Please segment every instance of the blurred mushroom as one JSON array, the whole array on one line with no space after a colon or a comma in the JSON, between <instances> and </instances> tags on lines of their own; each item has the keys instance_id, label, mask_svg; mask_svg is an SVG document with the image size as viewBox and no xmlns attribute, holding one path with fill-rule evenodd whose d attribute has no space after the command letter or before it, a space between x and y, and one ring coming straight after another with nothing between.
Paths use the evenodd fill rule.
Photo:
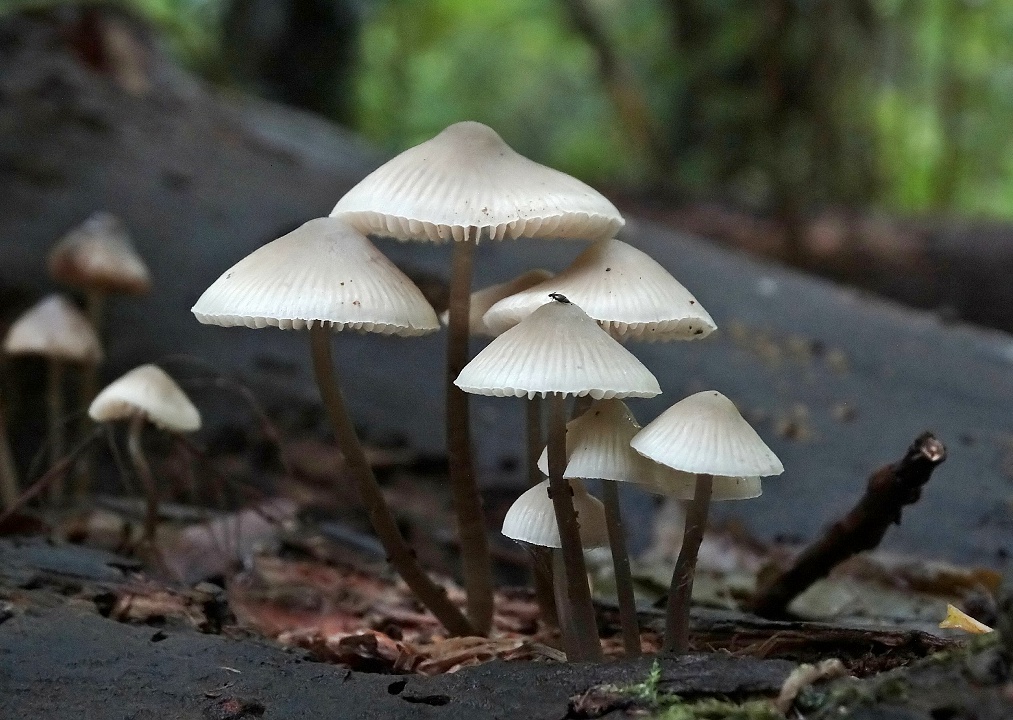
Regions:
<instances>
[{"instance_id":1,"label":"blurred mushroom","mask_svg":"<svg viewBox=\"0 0 1013 720\"><path fill-rule=\"evenodd\" d=\"M258 328L309 329L315 377L340 448L353 475L372 524L392 564L416 596L453 635L474 635L472 626L448 598L446 592L421 569L413 550L405 541L370 466L344 404L331 357L331 333L346 330L403 336L417 336L437 331L439 324L435 313L418 288L362 234L338 218L322 218L309 221L291 233L266 244L232 266L203 293L191 311L204 324Z\"/></svg>"},{"instance_id":2,"label":"blurred mushroom","mask_svg":"<svg viewBox=\"0 0 1013 720\"><path fill-rule=\"evenodd\" d=\"M715 489L715 478L720 476L722 493L740 488L746 497L753 497L750 479L783 473L783 465L741 415L730 400L717 391L705 391L687 397L669 408L637 434L631 442L632 448L649 459L672 469L696 475L687 515L683 543L673 574L668 600L663 649L684 654L688 650L689 614L697 555L706 525L710 501Z\"/></svg>"},{"instance_id":3,"label":"blurred mushroom","mask_svg":"<svg viewBox=\"0 0 1013 720\"><path fill-rule=\"evenodd\" d=\"M54 294L45 298L22 315L10 328L4 342L4 351L11 355L32 355L46 358L48 366L46 398L47 404L49 453L50 465L55 464L65 453L65 420L63 379L65 363L69 362L90 367L96 366L102 358L100 343L92 327L82 313L64 297ZM62 481L52 485L52 496L55 502L62 497Z\"/></svg>"},{"instance_id":4,"label":"blurred mushroom","mask_svg":"<svg viewBox=\"0 0 1013 720\"><path fill-rule=\"evenodd\" d=\"M406 240L438 242L453 241L449 305L446 418L450 479L458 522L469 615L479 632L488 632L493 611L491 566L485 524L471 456L468 397L453 385L468 359L468 332L474 247L479 241L525 238L566 238L594 240L611 236L625 223L616 208L598 192L573 177L531 161L512 150L492 128L471 121L452 124L435 137L398 155L365 178L338 201L330 215L344 219L364 233Z\"/></svg>"},{"instance_id":5,"label":"blurred mushroom","mask_svg":"<svg viewBox=\"0 0 1013 720\"><path fill-rule=\"evenodd\" d=\"M199 412L178 384L161 368L151 363L133 369L110 384L95 397L88 410L90 418L96 422L107 423L123 420L128 421L128 452L132 465L145 492L147 501L143 535L147 541L154 538L158 511L158 489L143 449L142 434L145 423L149 423L168 433L183 433L197 431L202 423Z\"/></svg>"},{"instance_id":6,"label":"blurred mushroom","mask_svg":"<svg viewBox=\"0 0 1013 720\"><path fill-rule=\"evenodd\" d=\"M568 656L575 661L601 659L601 648L588 587L569 481L563 477L565 465L565 395L590 395L595 398L628 397L651 397L660 393L656 379L632 354L615 341L578 307L559 294L552 296L555 301L541 307L520 323L495 339L462 370L455 383L466 392L503 397L550 395L548 463L551 492L560 534L569 608L573 621L573 628L562 628Z\"/></svg>"}]
</instances>

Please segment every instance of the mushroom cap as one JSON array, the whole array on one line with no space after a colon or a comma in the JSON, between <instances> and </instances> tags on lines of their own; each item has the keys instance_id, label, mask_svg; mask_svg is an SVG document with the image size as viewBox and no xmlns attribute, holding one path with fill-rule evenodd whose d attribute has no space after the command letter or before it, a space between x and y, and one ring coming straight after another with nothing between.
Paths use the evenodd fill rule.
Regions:
<instances>
[{"instance_id":1,"label":"mushroom cap","mask_svg":"<svg viewBox=\"0 0 1013 720\"><path fill-rule=\"evenodd\" d=\"M432 241L533 238L576 238L593 240L611 236L625 223L615 206L591 187L568 175L525 158L509 147L494 130L480 123L468 121L451 125L433 138L401 153L368 175L339 200L330 216L343 218L363 232L403 240Z\"/></svg>"},{"instance_id":2,"label":"mushroom cap","mask_svg":"<svg viewBox=\"0 0 1013 720\"><path fill-rule=\"evenodd\" d=\"M513 326L548 301L548 292L561 293L578 305L616 337L625 340L667 341L704 338L717 328L714 321L692 294L658 263L642 251L617 239L599 240L585 250L565 269L554 277L501 300L491 307L483 319L492 332L499 333Z\"/></svg>"},{"instance_id":3,"label":"mushroom cap","mask_svg":"<svg viewBox=\"0 0 1013 720\"><path fill-rule=\"evenodd\" d=\"M151 423L164 430L175 432L192 432L200 428L201 420L199 412L177 383L161 368L152 364L144 364L130 371L111 383L95 397L88 409L89 416L97 422L107 422L132 418L140 412Z\"/></svg>"},{"instance_id":4,"label":"mushroom cap","mask_svg":"<svg viewBox=\"0 0 1013 720\"><path fill-rule=\"evenodd\" d=\"M533 397L537 394L589 395L596 399L616 397L653 397L661 392L657 380L639 360L612 338L578 307L565 299L542 306L521 322L492 341L463 368L454 384L469 393L504 397Z\"/></svg>"},{"instance_id":5,"label":"mushroom cap","mask_svg":"<svg viewBox=\"0 0 1013 720\"><path fill-rule=\"evenodd\" d=\"M644 490L656 494L683 500L691 500L695 497L696 475L668 468L655 463L659 471L652 476L649 482L637 484ZM747 477L735 477L715 475L712 479L712 501L748 499L759 497L762 493L761 478L757 476Z\"/></svg>"},{"instance_id":6,"label":"mushroom cap","mask_svg":"<svg viewBox=\"0 0 1013 720\"><path fill-rule=\"evenodd\" d=\"M4 341L4 351L12 355L39 355L69 362L88 364L101 362L103 355L100 342L91 324L76 306L59 294L53 294L46 297L27 311L12 324Z\"/></svg>"},{"instance_id":7,"label":"mushroom cap","mask_svg":"<svg viewBox=\"0 0 1013 720\"><path fill-rule=\"evenodd\" d=\"M630 440L641 429L627 406L620 399L596 400L587 411L567 424L566 441L567 464L564 473L566 478L593 478L641 484L652 482L659 466L633 450L630 446ZM539 457L538 466L543 473L548 474L547 447Z\"/></svg>"},{"instance_id":8,"label":"mushroom cap","mask_svg":"<svg viewBox=\"0 0 1013 720\"><path fill-rule=\"evenodd\" d=\"M727 397L716 391L704 391L690 396L674 404L638 433L631 442L633 449L654 461L668 467L690 473L706 473L716 476L745 477L778 475L784 471L782 463L747 422L741 416L735 406Z\"/></svg>"},{"instance_id":9,"label":"mushroom cap","mask_svg":"<svg viewBox=\"0 0 1013 720\"><path fill-rule=\"evenodd\" d=\"M138 295L147 294L152 287L149 270L137 252L119 218L107 212L96 212L80 225L69 232L49 251L48 264L51 277L58 282L87 290L96 290L107 293Z\"/></svg>"},{"instance_id":10,"label":"mushroom cap","mask_svg":"<svg viewBox=\"0 0 1013 720\"><path fill-rule=\"evenodd\" d=\"M491 331L484 323L483 316L490 307L500 300L530 287L552 277L552 273L544 269L537 268L528 271L508 281L489 286L472 293L470 299L469 322L469 332L470 336L489 337L495 337L500 333ZM449 321L449 311L444 311L440 316L441 321L445 326Z\"/></svg>"},{"instance_id":11,"label":"mushroom cap","mask_svg":"<svg viewBox=\"0 0 1013 720\"><path fill-rule=\"evenodd\" d=\"M191 310L201 323L256 328L271 326L287 329L306 329L320 322L336 331L347 329L405 336L423 335L438 330L439 324L434 311L417 286L362 234L341 220L334 218L313 219L292 232L259 248L224 273L199 298Z\"/></svg>"},{"instance_id":12,"label":"mushroom cap","mask_svg":"<svg viewBox=\"0 0 1013 720\"><path fill-rule=\"evenodd\" d=\"M545 480L525 491L512 505L505 515L501 532L505 536L514 540L544 547L561 548L561 543L553 505L549 492L549 481ZM583 548L603 547L609 544L603 503L590 495L579 480L569 480L573 491L573 505L578 517L580 539Z\"/></svg>"}]
</instances>

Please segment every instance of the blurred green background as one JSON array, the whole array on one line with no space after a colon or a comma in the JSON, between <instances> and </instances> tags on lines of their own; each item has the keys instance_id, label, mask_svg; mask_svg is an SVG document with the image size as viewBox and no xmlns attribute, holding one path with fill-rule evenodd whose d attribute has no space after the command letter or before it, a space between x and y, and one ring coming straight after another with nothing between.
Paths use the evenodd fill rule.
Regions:
<instances>
[{"instance_id":1,"label":"blurred green background","mask_svg":"<svg viewBox=\"0 0 1013 720\"><path fill-rule=\"evenodd\" d=\"M788 218L826 205L867 206L899 213L947 213L1004 218L1013 215L1013 0L372 0L123 0L120 4L156 22L183 63L219 85L239 87L320 112L355 129L391 153L428 138L450 123L467 117L493 125L518 151L606 188L685 200L714 199ZM55 4L44 0L6 0L5 9Z\"/></svg>"}]
</instances>

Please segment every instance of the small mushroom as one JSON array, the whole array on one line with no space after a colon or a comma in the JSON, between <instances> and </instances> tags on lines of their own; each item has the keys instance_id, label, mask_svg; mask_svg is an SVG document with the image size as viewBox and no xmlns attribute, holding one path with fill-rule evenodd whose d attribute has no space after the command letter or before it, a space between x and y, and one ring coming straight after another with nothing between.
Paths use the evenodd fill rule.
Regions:
<instances>
[{"instance_id":1,"label":"small mushroom","mask_svg":"<svg viewBox=\"0 0 1013 720\"><path fill-rule=\"evenodd\" d=\"M717 486L722 493L740 491L746 496L753 497L751 478L782 474L784 468L780 461L739 413L734 404L718 391L705 391L687 397L669 408L637 434L631 442L631 448L658 464L696 476L687 515L683 543L674 571L668 599L664 650L684 653L688 650L689 614L697 555L706 524L710 501Z\"/></svg>"},{"instance_id":2,"label":"small mushroom","mask_svg":"<svg viewBox=\"0 0 1013 720\"><path fill-rule=\"evenodd\" d=\"M150 363L135 368L111 383L98 394L89 406L88 413L91 419L100 423L109 423L122 420L128 421L128 452L132 465L145 492L147 503L144 525L144 538L149 541L154 538L158 511L158 489L143 449L142 433L146 422L170 433L194 432L200 428L201 420L199 412L178 384L161 368Z\"/></svg>"},{"instance_id":3,"label":"small mushroom","mask_svg":"<svg viewBox=\"0 0 1013 720\"><path fill-rule=\"evenodd\" d=\"M474 248L481 241L526 238L554 239L565 238L593 240L612 236L625 223L615 206L599 193L577 179L523 157L507 145L495 131L480 123L468 121L453 124L431 139L405 151L375 170L339 200L330 215L344 219L364 233L410 241L453 242L449 308L446 392L446 428L450 479L458 528L469 615L479 632L486 633L491 625L493 609L491 565L485 523L471 456L469 408L466 396L453 383L468 360L468 332Z\"/></svg>"},{"instance_id":4,"label":"small mushroom","mask_svg":"<svg viewBox=\"0 0 1013 720\"><path fill-rule=\"evenodd\" d=\"M80 364L86 367L94 367L102 358L100 343L92 327L84 315L64 297L54 294L45 298L22 315L10 328L4 342L4 350L10 355L32 355L46 358L48 364L47 375L47 404L49 457L51 465L55 464L65 453L65 418L63 377L66 363ZM52 498L58 502L62 494L62 483L53 483Z\"/></svg>"},{"instance_id":5,"label":"small mushroom","mask_svg":"<svg viewBox=\"0 0 1013 720\"><path fill-rule=\"evenodd\" d=\"M565 396L620 397L651 397L661 392L656 379L631 353L614 340L578 307L556 293L552 302L539 308L524 320L494 340L463 369L455 382L466 392L503 397L550 396L548 460L550 484L561 539L569 612L573 618L573 628L562 628L568 657L577 661L600 659L601 650L593 608L585 579L586 573L571 497L570 482L563 477L565 465Z\"/></svg>"},{"instance_id":6,"label":"small mushroom","mask_svg":"<svg viewBox=\"0 0 1013 720\"><path fill-rule=\"evenodd\" d=\"M257 249L230 268L203 293L191 310L201 323L256 328L308 329L315 377L340 448L355 479L372 524L393 566L421 602L455 635L474 635L473 627L449 599L445 591L423 571L388 506L349 417L331 356L331 333L346 330L403 336L417 336L437 331L439 324L435 313L418 288L361 233L338 218L320 218L309 221L292 232Z\"/></svg>"}]
</instances>

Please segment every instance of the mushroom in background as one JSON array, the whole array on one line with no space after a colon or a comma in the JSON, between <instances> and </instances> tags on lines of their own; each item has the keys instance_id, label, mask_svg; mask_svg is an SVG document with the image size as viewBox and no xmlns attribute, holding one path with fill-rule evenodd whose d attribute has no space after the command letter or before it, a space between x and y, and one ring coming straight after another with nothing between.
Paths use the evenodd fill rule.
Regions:
<instances>
[{"instance_id":1,"label":"mushroom in background","mask_svg":"<svg viewBox=\"0 0 1013 720\"><path fill-rule=\"evenodd\" d=\"M446 423L450 479L458 527L470 620L483 635L491 628L493 609L493 584L486 528L471 455L468 397L453 384L468 360L468 332L474 247L481 241L526 238L595 240L610 237L625 223L615 206L595 190L575 178L525 158L509 147L495 131L480 123L468 121L453 124L433 138L401 153L366 177L339 200L330 215L344 219L363 233L409 241L453 242L450 290L446 390Z\"/></svg>"},{"instance_id":2,"label":"mushroom in background","mask_svg":"<svg viewBox=\"0 0 1013 720\"><path fill-rule=\"evenodd\" d=\"M782 463L741 415L731 401L719 392L705 391L687 397L670 407L636 435L631 442L631 447L645 457L674 470L694 474L695 480L686 519L683 543L673 574L666 612L666 627L663 649L683 654L688 650L689 616L697 555L706 524L710 501L716 490L722 495L739 492L749 498L757 495L754 478L781 474L784 469ZM669 477L678 487L682 483L681 492L688 494L688 483L678 475Z\"/></svg>"},{"instance_id":3,"label":"mushroom in background","mask_svg":"<svg viewBox=\"0 0 1013 720\"><path fill-rule=\"evenodd\" d=\"M99 339L85 316L67 299L57 294L46 297L26 312L12 324L4 341L4 351L10 355L30 355L44 357L47 361L46 400L47 404L49 460L52 466L65 454L65 439L64 370L66 362L93 368L102 360L102 352ZM57 482L52 485L52 499L58 502L62 497L62 482Z\"/></svg>"},{"instance_id":4,"label":"mushroom in background","mask_svg":"<svg viewBox=\"0 0 1013 720\"><path fill-rule=\"evenodd\" d=\"M191 311L201 323L255 328L308 329L316 379L339 446L352 473L373 526L388 555L389 561L412 591L452 635L474 635L473 627L437 584L422 570L412 549L402 535L366 457L345 405L331 356L331 333L346 330L412 337L437 331L439 320L420 290L361 233L337 217L311 220L294 231L259 248L226 271L199 298Z\"/></svg>"},{"instance_id":5,"label":"mushroom in background","mask_svg":"<svg viewBox=\"0 0 1013 720\"><path fill-rule=\"evenodd\" d=\"M154 538L157 522L159 492L143 448L142 435L145 424L149 423L168 433L185 433L197 431L202 423L199 412L178 384L161 368L150 363L133 369L110 384L99 393L90 405L88 412L91 419L99 423L109 423L123 420L128 422L128 454L134 470L145 492L147 503L144 525L144 538L149 541Z\"/></svg>"}]
</instances>

